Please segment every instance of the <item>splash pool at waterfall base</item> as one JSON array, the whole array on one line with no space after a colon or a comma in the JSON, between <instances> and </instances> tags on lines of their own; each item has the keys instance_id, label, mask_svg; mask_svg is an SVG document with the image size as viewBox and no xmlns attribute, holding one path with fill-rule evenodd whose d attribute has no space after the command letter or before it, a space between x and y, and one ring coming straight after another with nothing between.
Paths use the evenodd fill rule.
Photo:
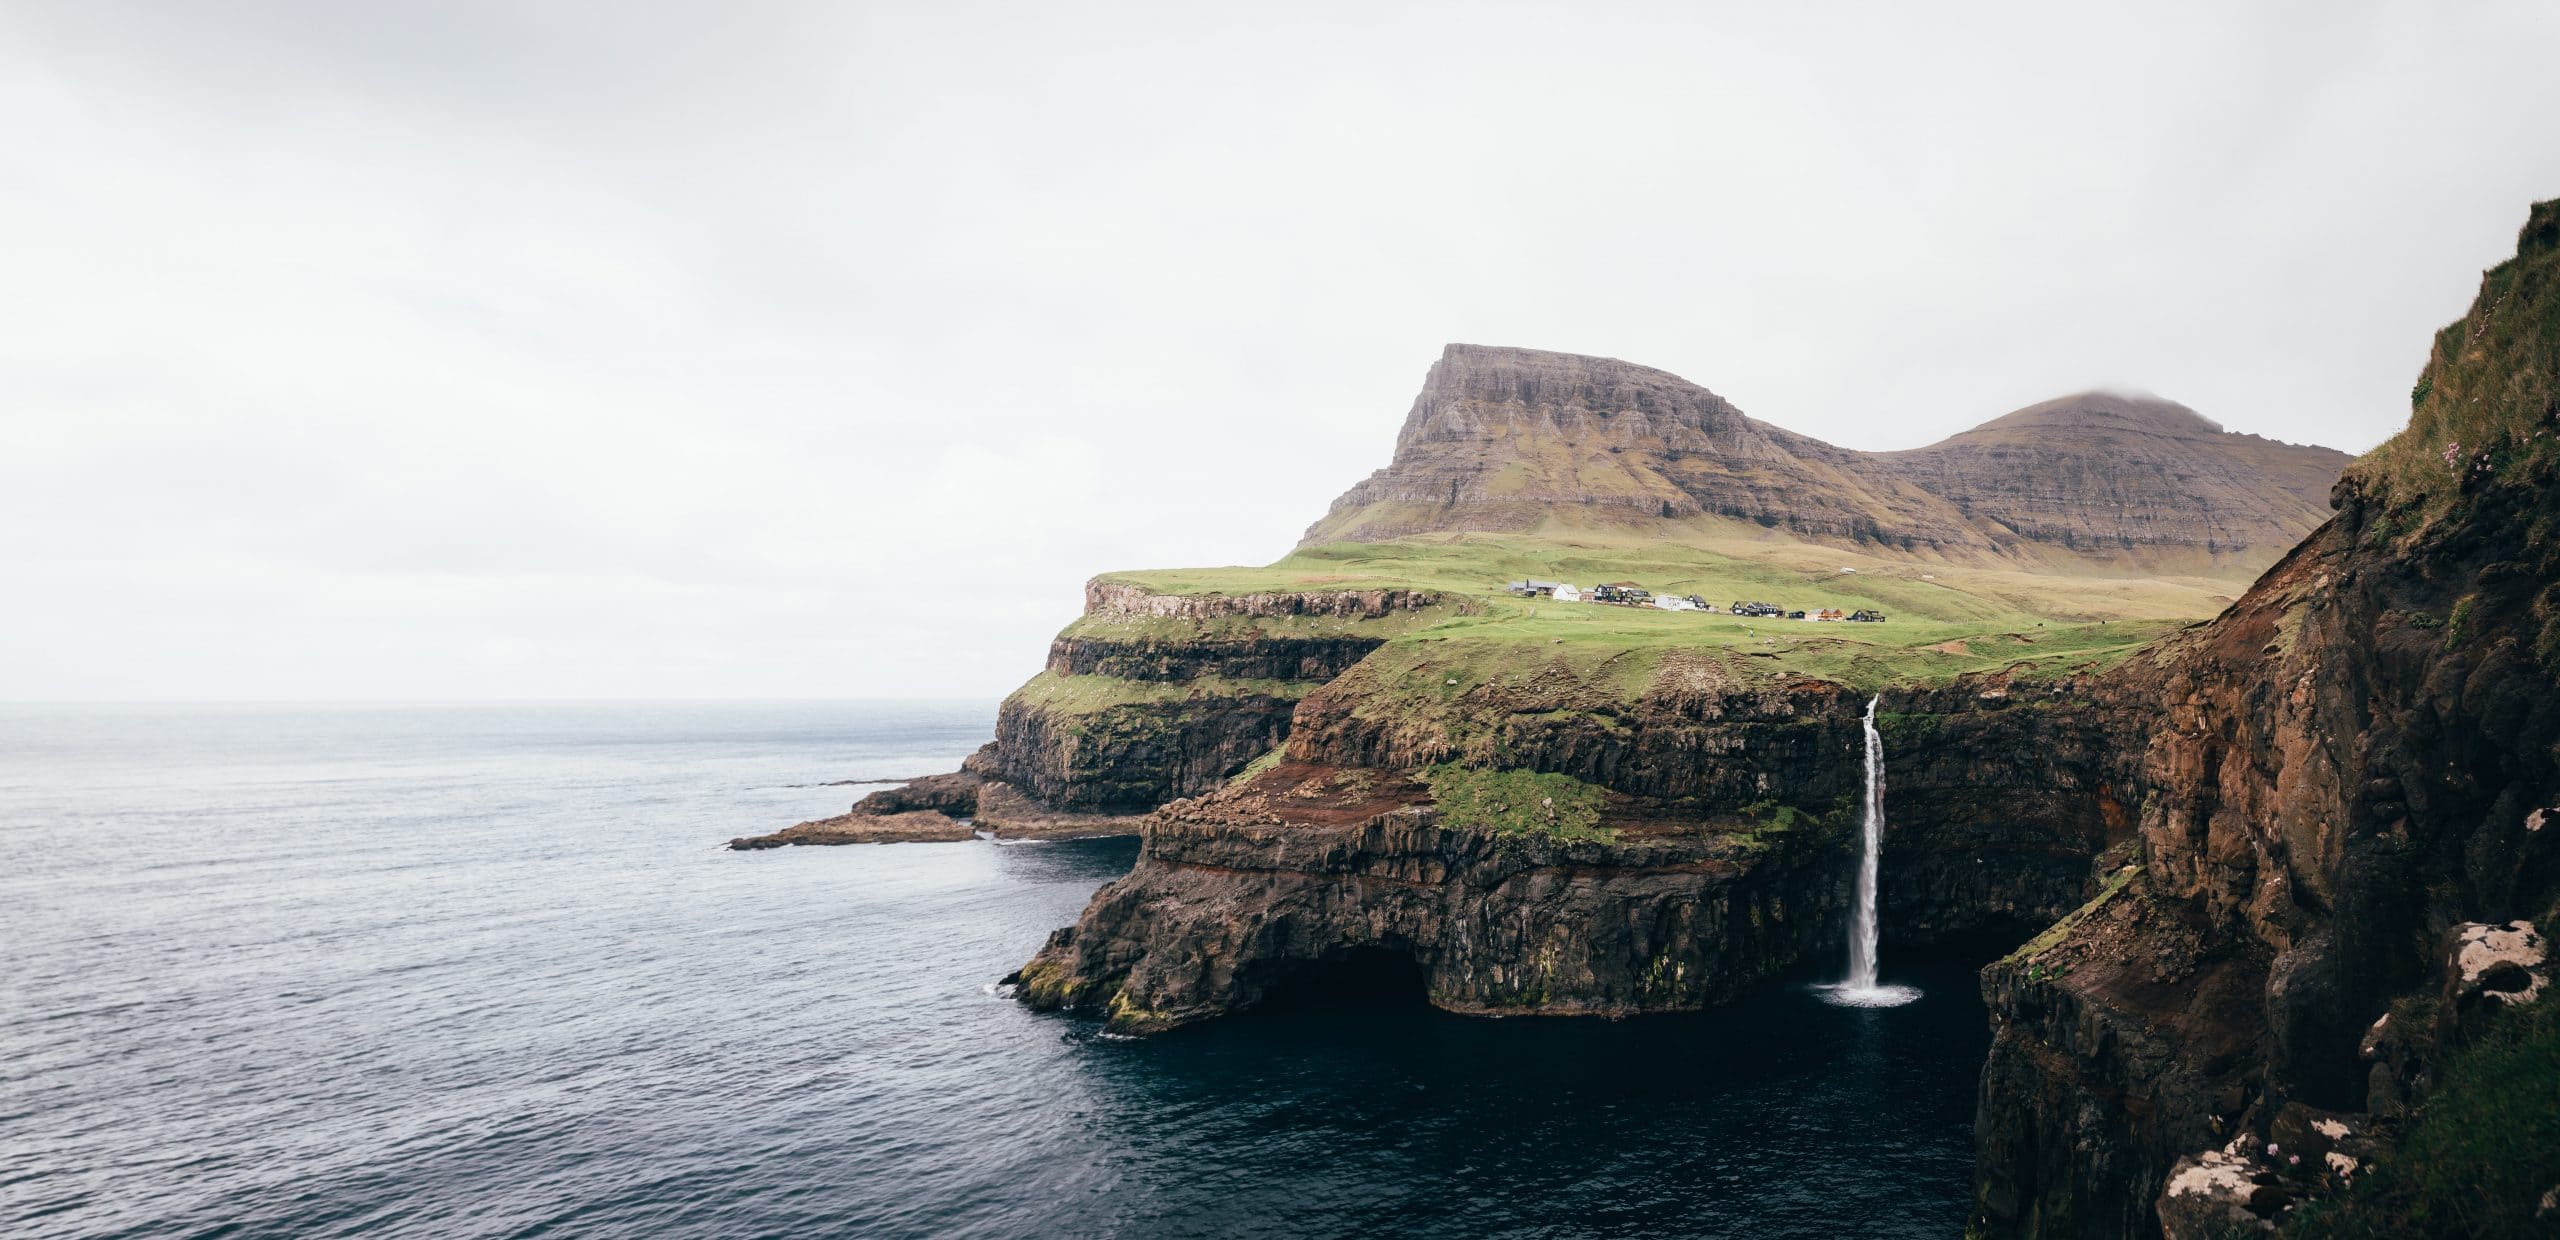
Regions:
<instances>
[{"instance_id":1,"label":"splash pool at waterfall base","mask_svg":"<svg viewBox=\"0 0 2560 1240\"><path fill-rule=\"evenodd\" d=\"M947 769L988 735L993 703L359 709L0 708L0 927L16 963L0 1015L0 1233L11 1237L376 1236L1951 1236L1968 1215L1974 1087L1989 1037L1971 968L1897 958L1883 980L1919 991L1895 1009L1842 1008L1824 999L1838 960L1715 1012L1624 1020L1466 1017L1431 1010L1407 992L1315 995L1153 1039L1106 1041L1091 1021L1033 1013L986 992L1134 859L1132 840L1003 846L979 842L724 852L722 840L839 810L861 789L809 786L841 778Z\"/></svg>"},{"instance_id":2,"label":"splash pool at waterfall base","mask_svg":"<svg viewBox=\"0 0 2560 1240\"><path fill-rule=\"evenodd\" d=\"M1876 717L1881 695L1868 702L1863 717L1864 753L1864 789L1862 811L1862 854L1855 887L1855 903L1848 939L1848 976L1840 982L1816 989L1832 1005L1853 1008L1882 1008L1903 1006L1919 999L1921 992L1913 986L1882 983L1879 979L1880 955L1878 890L1885 819L1883 800L1885 756Z\"/></svg>"},{"instance_id":3,"label":"splash pool at waterfall base","mask_svg":"<svg viewBox=\"0 0 2560 1240\"><path fill-rule=\"evenodd\" d=\"M1826 1001L1836 1006L1860 1008L1883 1008L1903 1006L1920 998L1922 992L1916 986L1893 984L1861 984L1844 982L1830 985L1818 986L1811 988Z\"/></svg>"}]
</instances>

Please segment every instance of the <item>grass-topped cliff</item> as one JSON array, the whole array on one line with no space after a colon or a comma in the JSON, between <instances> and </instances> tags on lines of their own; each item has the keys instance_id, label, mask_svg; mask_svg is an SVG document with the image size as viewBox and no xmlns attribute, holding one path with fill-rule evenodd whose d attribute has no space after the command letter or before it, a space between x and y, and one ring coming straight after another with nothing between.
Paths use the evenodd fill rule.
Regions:
<instances>
[{"instance_id":1,"label":"grass-topped cliff","mask_svg":"<svg viewBox=\"0 0 2560 1240\"><path fill-rule=\"evenodd\" d=\"M1270 566L1115 573L1103 580L1165 594L1210 595L1405 587L1439 593L1442 606L1360 626L1384 640L1376 663L1447 669L1468 684L1565 668L1580 679L1639 697L1668 654L1716 663L1735 684L1820 678L1861 690L1945 682L1963 674L2023 667L2051 670L2101 667L2169 629L2217 612L2239 587L2228 580L2043 573L1888 558L1768 537L1670 541L1594 531L1573 535L1461 535L1307 547ZM1518 578L1566 580L1587 588L1602 581L1633 580L1658 594L1699 595L1721 610L1736 601L1765 601L1792 610L1879 610L1884 623L1812 622L1513 597L1502 586ZM1120 622L1087 617L1066 632L1090 636L1111 632ZM1271 633L1315 631L1303 617L1294 625L1265 627ZM1168 637L1180 626L1156 622Z\"/></svg>"},{"instance_id":2,"label":"grass-topped cliff","mask_svg":"<svg viewBox=\"0 0 2560 1240\"><path fill-rule=\"evenodd\" d=\"M1946 684L1966 675L2049 677L2101 671L2169 631L2219 612L2266 562L2325 514L2319 501L2344 456L2227 432L2188 409L2150 398L2087 392L2023 410L1923 450L1860 454L1755 421L1677 376L1608 359L1451 345L1408 415L1393 463L1347 492L1301 547L1271 565L1107 573L1089 584L1086 611L1057 635L1045 668L1003 704L996 749L972 765L1053 812L1125 816L1215 788L1287 738L1310 698L1398 762L1506 765L1526 751L1507 737L1542 715L1608 730L1645 711L1697 711L1703 696L1775 692L1810 684L1857 695ZM1719 611L1689 612L1510 596L1504 584L1523 577L1577 584L1631 581L1658 595L1699 596ZM1730 615L1733 602L1885 613L1882 623L1815 622Z\"/></svg>"}]
</instances>

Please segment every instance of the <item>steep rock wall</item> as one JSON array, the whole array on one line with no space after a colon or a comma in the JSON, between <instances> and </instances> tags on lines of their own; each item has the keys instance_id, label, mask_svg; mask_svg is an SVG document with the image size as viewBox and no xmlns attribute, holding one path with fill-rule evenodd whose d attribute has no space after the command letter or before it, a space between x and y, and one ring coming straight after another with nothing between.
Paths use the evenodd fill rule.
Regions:
<instances>
[{"instance_id":1,"label":"steep rock wall","mask_svg":"<svg viewBox=\"0 0 2560 1240\"><path fill-rule=\"evenodd\" d=\"M1288 734L1297 699L1285 693L1251 693L1139 702L1071 712L1048 709L1016 696L998 709L995 764L1000 778L1043 806L1073 813L1138 814L1173 800L1214 788L1249 762L1279 745Z\"/></svg>"},{"instance_id":2,"label":"steep rock wall","mask_svg":"<svg viewBox=\"0 0 2560 1240\"><path fill-rule=\"evenodd\" d=\"M1878 713L1886 754L1887 862L1880 871L1881 932L1890 941L1913 947L1970 945L2004 950L2055 921L2087 898L2095 858L2131 843L2141 742L2153 710L2085 675L2044 680L1972 676L1944 688L1888 693Z\"/></svg>"},{"instance_id":3,"label":"steep rock wall","mask_svg":"<svg viewBox=\"0 0 2560 1240\"><path fill-rule=\"evenodd\" d=\"M2335 517L2216 620L2138 658L2111 676L2111 692L2161 703L2138 773L2140 859L2108 899L1983 974L1996 1028L1978 1110L1980 1229L1994 1235L2156 1236L2159 1198L2179 1158L2260 1141L2290 1113L2362 1113L2411 1085L2367 1045L2395 998L2434 992L2450 929L2541 916L2560 892L2560 831L2545 829L2560 801L2560 446L2560 202L2537 205L2514 262L2490 271L2472 313L2441 336L2419 385L2413 430L2378 451L2337 487Z\"/></svg>"},{"instance_id":4,"label":"steep rock wall","mask_svg":"<svg viewBox=\"0 0 2560 1240\"><path fill-rule=\"evenodd\" d=\"M1384 642L1382 637L1358 635L1310 637L1264 636L1175 638L1139 637L1121 638L1074 635L1053 640L1046 669L1058 675L1087 675L1139 681L1184 682L1206 676L1237 680L1327 681L1341 674Z\"/></svg>"},{"instance_id":5,"label":"steep rock wall","mask_svg":"<svg viewBox=\"0 0 2560 1240\"><path fill-rule=\"evenodd\" d=\"M1045 673L1001 704L994 752L977 760L976 769L1029 801L1029 811L1084 815L1133 815L1211 789L1288 736L1295 706L1312 688L1340 675L1386 639L1361 627L1443 605L1443 597L1430 591L1387 589L1169 595L1099 578L1087 583L1085 619L1053 642Z\"/></svg>"}]
</instances>

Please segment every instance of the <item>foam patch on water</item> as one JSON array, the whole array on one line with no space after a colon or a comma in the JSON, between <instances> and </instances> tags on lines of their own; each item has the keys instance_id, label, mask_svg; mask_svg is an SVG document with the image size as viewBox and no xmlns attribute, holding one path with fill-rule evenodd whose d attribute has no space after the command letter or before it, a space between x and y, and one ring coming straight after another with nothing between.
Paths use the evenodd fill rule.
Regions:
<instances>
[{"instance_id":1,"label":"foam patch on water","mask_svg":"<svg viewBox=\"0 0 2560 1240\"><path fill-rule=\"evenodd\" d=\"M1844 1007L1877 1008L1902 1006L1919 998L1922 992L1916 987L1896 985L1856 986L1843 984L1815 987L1830 1004Z\"/></svg>"}]
</instances>

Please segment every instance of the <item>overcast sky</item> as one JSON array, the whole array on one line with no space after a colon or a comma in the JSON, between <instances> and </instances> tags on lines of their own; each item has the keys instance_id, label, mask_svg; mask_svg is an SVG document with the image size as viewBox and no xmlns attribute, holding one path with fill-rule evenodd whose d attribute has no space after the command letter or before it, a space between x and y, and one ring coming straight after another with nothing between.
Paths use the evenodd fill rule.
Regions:
<instances>
[{"instance_id":1,"label":"overcast sky","mask_svg":"<svg viewBox=\"0 0 2560 1240\"><path fill-rule=\"evenodd\" d=\"M1273 560L1347 485L1380 464L1426 367L1449 340L1601 353L1676 371L1777 424L1862 449L1913 447L2038 399L2101 384L2150 389L2240 430L2361 451L2399 427L2430 330L2460 313L2536 198L2560 195L2560 5L2073 6L1163 4L178 3L0 0L0 698L202 699L998 695L1028 676L1098 570Z\"/></svg>"}]
</instances>

